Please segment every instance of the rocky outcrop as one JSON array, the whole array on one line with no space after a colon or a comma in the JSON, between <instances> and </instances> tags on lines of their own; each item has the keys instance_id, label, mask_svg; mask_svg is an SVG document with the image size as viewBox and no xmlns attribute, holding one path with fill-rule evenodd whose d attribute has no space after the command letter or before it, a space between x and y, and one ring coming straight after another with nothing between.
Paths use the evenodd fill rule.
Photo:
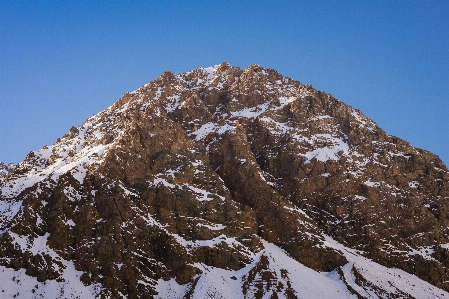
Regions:
<instances>
[{"instance_id":1,"label":"rocky outcrop","mask_svg":"<svg viewBox=\"0 0 449 299\"><path fill-rule=\"evenodd\" d=\"M0 162L0 181L10 172L15 169L16 164L12 163L4 164L6 163Z\"/></svg>"},{"instance_id":2,"label":"rocky outcrop","mask_svg":"<svg viewBox=\"0 0 449 299\"><path fill-rule=\"evenodd\" d=\"M0 265L17 270L22 269L40 282L51 280L64 281L73 267L83 285L95 287L95 297L151 298L157 295L164 280L186 286L181 296L193 296L207 275L215 269L245 273L229 282L241 284L243 298L262 298L269 290L289 298L299 297L287 268L277 269L276 259L268 254L267 244L274 244L295 261L317 271L334 273L352 295L367 297L357 288L371 288L380 294L383 286L369 280L358 269L349 267L356 254L385 266L399 268L445 290L449 290L444 282L448 280L449 252L448 225L449 173L442 161L435 155L387 134L359 111L339 101L330 95L258 65L249 66L245 70L225 64L180 74L166 72L154 81L123 97L108 109L90 118L80 128L73 128L53 145L31 153L3 181L1 186ZM413 296L404 289L388 289L383 293ZM343 277L346 270L359 277L352 285ZM342 246L329 246L329 238ZM350 255L341 248L353 248Z\"/></svg>"}]
</instances>

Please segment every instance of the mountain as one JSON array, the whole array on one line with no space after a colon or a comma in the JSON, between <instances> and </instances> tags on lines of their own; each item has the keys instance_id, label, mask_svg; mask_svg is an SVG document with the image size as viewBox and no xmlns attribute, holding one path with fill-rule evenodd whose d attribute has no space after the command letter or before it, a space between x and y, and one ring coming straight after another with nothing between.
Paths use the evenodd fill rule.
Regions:
<instances>
[{"instance_id":1,"label":"mountain","mask_svg":"<svg viewBox=\"0 0 449 299\"><path fill-rule=\"evenodd\" d=\"M258 65L252 65L243 70L224 63L179 74L164 72L159 78L124 96L109 108L93 116L49 146L29 154L0 184L0 278L4 283L1 292L9 298L256 298L449 298L449 237L449 171L437 156L386 133L360 111L341 102L330 95Z\"/></svg>"}]
</instances>

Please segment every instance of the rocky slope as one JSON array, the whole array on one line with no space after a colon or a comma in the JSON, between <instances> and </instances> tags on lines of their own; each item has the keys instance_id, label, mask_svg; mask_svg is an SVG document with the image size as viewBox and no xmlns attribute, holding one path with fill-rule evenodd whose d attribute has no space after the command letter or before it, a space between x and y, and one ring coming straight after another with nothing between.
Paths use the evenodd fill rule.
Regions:
<instances>
[{"instance_id":1,"label":"rocky slope","mask_svg":"<svg viewBox=\"0 0 449 299\"><path fill-rule=\"evenodd\" d=\"M154 81L123 97L109 108L90 118L78 128L74 127L54 144L32 153L2 180L0 192L0 260L2 281L12 280L2 291L20 298L94 297L103 298L338 298L449 298L448 274L449 258L448 220L449 176L447 168L437 156L387 134L359 111L312 87L283 76L274 70L252 65L243 70L224 64L175 75L167 71Z\"/></svg>"},{"instance_id":2,"label":"rocky slope","mask_svg":"<svg viewBox=\"0 0 449 299\"><path fill-rule=\"evenodd\" d=\"M10 172L17 166L13 163L10 163L6 164L2 162L0 162L0 181Z\"/></svg>"}]
</instances>

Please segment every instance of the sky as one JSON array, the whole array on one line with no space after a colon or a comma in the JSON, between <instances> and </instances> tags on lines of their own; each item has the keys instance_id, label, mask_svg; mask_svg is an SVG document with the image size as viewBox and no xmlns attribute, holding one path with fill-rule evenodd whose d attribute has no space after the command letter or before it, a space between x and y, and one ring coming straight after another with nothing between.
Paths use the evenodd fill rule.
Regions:
<instances>
[{"instance_id":1,"label":"sky","mask_svg":"<svg viewBox=\"0 0 449 299\"><path fill-rule=\"evenodd\" d=\"M52 144L73 126L79 126L89 117L109 107L123 95L157 78L166 70L177 73L218 64L226 61L243 69L254 63L277 70L283 75L313 86L360 110L389 134L400 137L415 146L434 152L449 166L449 1L172 1L77 1L14 1L0 0L0 161L19 163L30 152Z\"/></svg>"}]
</instances>

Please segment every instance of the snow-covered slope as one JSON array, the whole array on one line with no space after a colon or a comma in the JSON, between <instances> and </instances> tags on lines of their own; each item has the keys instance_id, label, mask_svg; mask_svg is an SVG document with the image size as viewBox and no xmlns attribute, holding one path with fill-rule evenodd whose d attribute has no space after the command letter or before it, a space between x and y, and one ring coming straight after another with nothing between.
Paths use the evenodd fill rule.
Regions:
<instances>
[{"instance_id":1,"label":"snow-covered slope","mask_svg":"<svg viewBox=\"0 0 449 299\"><path fill-rule=\"evenodd\" d=\"M316 298L358 298L357 294L364 298L449 298L449 294L401 270L382 266L361 256L328 237L325 244L343 251L349 262L342 267L327 273L321 273L308 268L294 260L278 247L265 241L263 243L264 249L255 256L253 263L237 271L232 271L201 265L197 266L205 273L198 277L193 283L186 285L179 285L173 279L168 281L160 280L157 287L159 293L156 298L183 298L187 292L193 298Z\"/></svg>"},{"instance_id":2,"label":"snow-covered slope","mask_svg":"<svg viewBox=\"0 0 449 299\"><path fill-rule=\"evenodd\" d=\"M214 267L199 263L194 265L203 272L195 277L192 283L181 285L173 279L167 280L159 279L155 288L158 292L157 298L168 298L179 299L184 298L188 293L191 299L214 298L289 298L358 298L357 293L364 298L449 298L449 293L435 287L401 270L382 266L361 256L352 250L327 237L326 244L343 252L348 259L347 264L331 272L317 272L299 263L274 244L263 241L264 249L254 255L253 262L236 271ZM85 286L78 280L82 273L75 270L72 263L62 260L64 265L62 277L63 282L53 280L42 282L25 274L25 270L16 271L5 267L0 267L0 281L7 282L1 287L2 297L11 298L92 298L98 295L103 287L99 284ZM35 240L31 250L38 251L46 251L54 257L61 259L40 240ZM26 247L26 243L20 245Z\"/></svg>"}]
</instances>

